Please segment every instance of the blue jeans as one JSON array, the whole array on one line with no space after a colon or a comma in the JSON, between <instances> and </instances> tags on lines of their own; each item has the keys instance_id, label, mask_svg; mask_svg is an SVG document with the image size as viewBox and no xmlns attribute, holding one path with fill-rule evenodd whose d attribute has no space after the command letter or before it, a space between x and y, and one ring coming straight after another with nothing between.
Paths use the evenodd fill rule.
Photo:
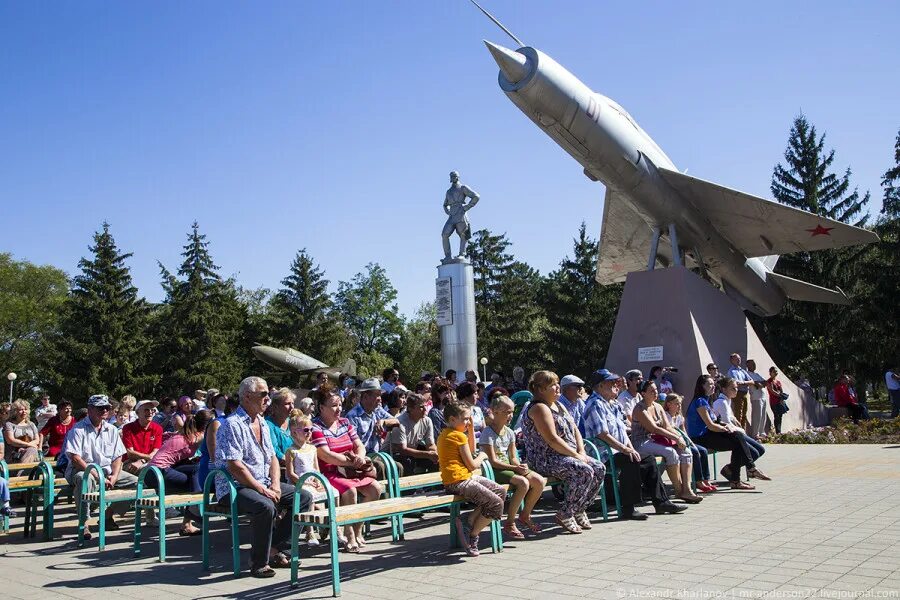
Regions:
<instances>
[{"instance_id":1,"label":"blue jeans","mask_svg":"<svg viewBox=\"0 0 900 600\"><path fill-rule=\"evenodd\" d=\"M752 438L744 433L744 436L748 445L754 462L765 453L765 449L763 445Z\"/></svg>"},{"instance_id":2,"label":"blue jeans","mask_svg":"<svg viewBox=\"0 0 900 600\"><path fill-rule=\"evenodd\" d=\"M693 456L693 469L695 481L704 481L709 480L710 476L708 457L708 452L706 448L697 444L693 444L690 448Z\"/></svg>"},{"instance_id":3,"label":"blue jeans","mask_svg":"<svg viewBox=\"0 0 900 600\"><path fill-rule=\"evenodd\" d=\"M891 420L899 416L900 416L900 390L889 390L889 395L891 402Z\"/></svg>"}]
</instances>

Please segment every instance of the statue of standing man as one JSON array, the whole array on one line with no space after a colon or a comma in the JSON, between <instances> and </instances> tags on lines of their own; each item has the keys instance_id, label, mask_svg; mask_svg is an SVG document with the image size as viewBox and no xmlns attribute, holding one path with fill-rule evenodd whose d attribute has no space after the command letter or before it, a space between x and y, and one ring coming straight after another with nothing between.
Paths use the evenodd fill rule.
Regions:
<instances>
[{"instance_id":1,"label":"statue of standing man","mask_svg":"<svg viewBox=\"0 0 900 600\"><path fill-rule=\"evenodd\" d=\"M454 170L450 175L451 186L446 193L443 206L448 218L442 230L442 236L443 248L445 256L444 261L451 261L450 237L455 229L460 239L459 253L457 258L464 258L469 238L471 237L471 227L466 213L478 203L479 195L465 185L459 183L459 174ZM467 197L472 200L467 202Z\"/></svg>"}]
</instances>

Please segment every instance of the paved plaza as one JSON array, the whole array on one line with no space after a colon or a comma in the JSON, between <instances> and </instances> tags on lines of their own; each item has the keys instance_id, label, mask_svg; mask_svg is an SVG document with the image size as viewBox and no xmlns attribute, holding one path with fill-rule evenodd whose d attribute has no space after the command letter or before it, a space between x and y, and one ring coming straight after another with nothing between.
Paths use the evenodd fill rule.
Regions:
<instances>
[{"instance_id":1,"label":"paved plaza","mask_svg":"<svg viewBox=\"0 0 900 600\"><path fill-rule=\"evenodd\" d=\"M552 522L553 496L546 494L538 517L546 531L538 539L507 543L504 552L469 559L460 551L449 551L447 515L430 513L423 521L407 519L407 540L393 545L383 526L375 525L368 547L361 555L341 554L344 599L464 598L511 597L519 599L577 597L604 598L800 598L815 596L830 598L900 598L900 446L855 446L770 446L760 465L775 480L758 484L756 492L721 491L681 515L653 517L644 522L597 522L592 530L581 535L562 534ZM219 598L327 598L331 592L326 550L303 551L300 588L291 590L286 569L270 580L230 577L229 538L223 522L216 524L213 572L201 572L199 538L170 537L169 562L160 565L153 557L157 547L151 534L144 546L145 558L132 558L130 525L112 533L106 551L98 553L96 544L77 550L70 505L62 505L58 532L63 538L52 543L23 541L19 518L10 534L0 538L0 582L3 598ZM481 548L489 547L485 533Z\"/></svg>"}]
</instances>

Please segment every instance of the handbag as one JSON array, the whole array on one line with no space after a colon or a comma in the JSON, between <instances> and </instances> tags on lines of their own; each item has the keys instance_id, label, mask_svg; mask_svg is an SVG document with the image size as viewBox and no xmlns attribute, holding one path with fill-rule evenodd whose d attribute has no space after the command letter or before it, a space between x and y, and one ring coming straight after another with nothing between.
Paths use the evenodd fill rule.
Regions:
<instances>
[{"instance_id":1,"label":"handbag","mask_svg":"<svg viewBox=\"0 0 900 600\"><path fill-rule=\"evenodd\" d=\"M669 437L659 434L650 434L650 438L653 442L664 446L673 447L677 447L677 442Z\"/></svg>"},{"instance_id":2,"label":"handbag","mask_svg":"<svg viewBox=\"0 0 900 600\"><path fill-rule=\"evenodd\" d=\"M773 408L773 412L777 415L782 415L789 411L789 408L786 401L790 395L788 393L783 391L778 394L779 399Z\"/></svg>"}]
</instances>

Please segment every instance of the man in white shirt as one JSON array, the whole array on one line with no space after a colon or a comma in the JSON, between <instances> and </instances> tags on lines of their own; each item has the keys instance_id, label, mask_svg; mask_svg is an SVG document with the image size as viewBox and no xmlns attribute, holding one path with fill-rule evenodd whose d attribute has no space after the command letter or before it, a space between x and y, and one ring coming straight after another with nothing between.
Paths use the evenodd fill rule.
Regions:
<instances>
[{"instance_id":1,"label":"man in white shirt","mask_svg":"<svg viewBox=\"0 0 900 600\"><path fill-rule=\"evenodd\" d=\"M53 417L57 415L57 405L50 403L50 395L44 394L40 399L40 404L35 410L35 419L36 425L39 431L43 429L47 422Z\"/></svg>"},{"instance_id":2,"label":"man in white shirt","mask_svg":"<svg viewBox=\"0 0 900 600\"><path fill-rule=\"evenodd\" d=\"M747 370L741 367L741 356L736 353L730 354L730 361L732 366L726 375L736 381L738 392L732 402L732 408L735 416L741 427L745 430L748 428L747 413L749 390L754 384L753 380Z\"/></svg>"},{"instance_id":3,"label":"man in white shirt","mask_svg":"<svg viewBox=\"0 0 900 600\"><path fill-rule=\"evenodd\" d=\"M632 369L625 373L626 388L618 394L617 401L626 419L628 433L631 433L632 413L634 408L638 401L638 394L637 390L639 386L643 381L643 375L641 370L637 369Z\"/></svg>"},{"instance_id":4,"label":"man in white shirt","mask_svg":"<svg viewBox=\"0 0 900 600\"><path fill-rule=\"evenodd\" d=\"M67 436L65 450L69 460L65 476L66 480L73 488L76 507L81 506L82 485L84 478L84 471L89 464L97 464L103 472L106 490L136 487L138 478L122 469L122 456L127 454L118 429L107 421L112 407L109 398L105 395L93 395L88 402L88 416L76 424ZM88 489L93 492L98 489L96 471L91 471L91 477ZM119 529L111 514L107 514L105 527L109 530ZM120 515L127 511L129 504L122 502L114 505L116 512ZM91 535L86 525L84 535L85 539L90 539Z\"/></svg>"},{"instance_id":5,"label":"man in white shirt","mask_svg":"<svg viewBox=\"0 0 900 600\"><path fill-rule=\"evenodd\" d=\"M752 438L758 441L765 435L766 415L766 402L765 395L766 379L756 372L756 364L754 360L749 359L746 361L748 374L754 383L749 388L749 394L751 409L751 422L749 430L747 432Z\"/></svg>"},{"instance_id":6,"label":"man in white shirt","mask_svg":"<svg viewBox=\"0 0 900 600\"><path fill-rule=\"evenodd\" d=\"M891 402L891 418L893 419L900 416L900 368L895 366L887 371L885 375L886 386L888 390L889 398Z\"/></svg>"}]
</instances>

